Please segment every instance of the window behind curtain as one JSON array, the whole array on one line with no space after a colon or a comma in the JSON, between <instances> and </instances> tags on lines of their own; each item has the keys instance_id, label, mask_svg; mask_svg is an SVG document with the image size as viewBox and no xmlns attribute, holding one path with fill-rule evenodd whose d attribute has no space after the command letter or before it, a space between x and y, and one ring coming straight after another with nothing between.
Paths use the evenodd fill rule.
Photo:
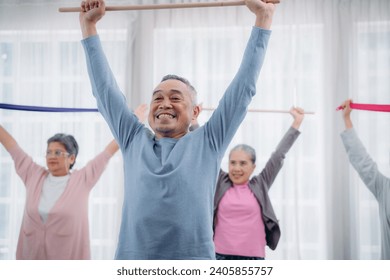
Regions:
<instances>
[{"instance_id":1,"label":"window behind curtain","mask_svg":"<svg viewBox=\"0 0 390 280\"><path fill-rule=\"evenodd\" d=\"M80 42L80 31L0 31L0 103L7 103L25 105L82 108L96 108L96 101L92 95L90 83L87 74L84 52ZM81 147L74 169L80 169L104 149L113 138L107 125L99 113L47 113L0 110L0 122L11 134L22 148L39 164L46 166L44 155L47 139L56 133L61 132L73 134ZM121 205L122 179L122 163L119 153L110 160L105 171L90 195L89 212L92 259L113 259L115 250L120 213L117 212ZM10 155L1 146L0 156L0 259L14 259L25 200L25 190L22 182L17 175ZM123 89L125 70L123 60L126 56L126 31L117 30L99 30L103 45L118 83Z\"/></svg>"},{"instance_id":2,"label":"window behind curtain","mask_svg":"<svg viewBox=\"0 0 390 280\"><path fill-rule=\"evenodd\" d=\"M299 137L287 156L282 170L275 181L270 191L270 195L281 226L282 236L277 251L267 251L267 259L323 259L327 257L325 207L322 138L324 131L316 123L323 121L321 114L317 111L317 115L307 115L302 126L303 136ZM189 79L198 91L198 101L206 108L217 108L220 99L238 69L251 29L247 27L232 27L226 28L154 28L154 79L157 83L162 76L169 73L181 75ZM307 111L322 110L321 105L323 93L324 64L323 59L323 25L275 26L257 86L258 91L250 106L251 109L265 109L288 110L294 105L302 107ZM247 143L256 149L258 159L255 174L260 172L293 120L289 114L262 113L248 113L227 151L223 160L222 168L227 171L229 150L238 143ZM202 112L199 118L200 125L204 124L213 112L207 110Z\"/></svg>"}]
</instances>

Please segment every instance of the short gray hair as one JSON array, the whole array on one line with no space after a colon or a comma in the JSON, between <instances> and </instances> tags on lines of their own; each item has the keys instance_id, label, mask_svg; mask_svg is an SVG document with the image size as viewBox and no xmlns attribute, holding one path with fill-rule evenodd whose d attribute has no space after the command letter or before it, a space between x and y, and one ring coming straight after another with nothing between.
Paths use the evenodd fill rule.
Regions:
<instances>
[{"instance_id":1,"label":"short gray hair","mask_svg":"<svg viewBox=\"0 0 390 280\"><path fill-rule=\"evenodd\" d=\"M176 75L172 74L167 74L169 75L165 75L162 79L161 82L168 80L177 80L182 82L187 85L190 90L191 94L191 98L194 106L197 105L197 92L196 90L192 85L186 78Z\"/></svg>"},{"instance_id":2,"label":"short gray hair","mask_svg":"<svg viewBox=\"0 0 390 280\"><path fill-rule=\"evenodd\" d=\"M71 155L75 155L75 159L76 158L78 153L79 147L77 142L73 136L68 134L60 133L58 133L48 139L47 141L47 145L48 145L53 142L57 142L63 144L68 154L69 153ZM76 161L74 161L74 163L70 165L70 170L73 167Z\"/></svg>"},{"instance_id":3,"label":"short gray hair","mask_svg":"<svg viewBox=\"0 0 390 280\"><path fill-rule=\"evenodd\" d=\"M229 154L229 159L231 154L234 151L243 151L247 153L249 155L252 162L254 165L256 162L256 153L255 149L250 146L246 144L241 144L237 145L233 148L231 150Z\"/></svg>"}]
</instances>

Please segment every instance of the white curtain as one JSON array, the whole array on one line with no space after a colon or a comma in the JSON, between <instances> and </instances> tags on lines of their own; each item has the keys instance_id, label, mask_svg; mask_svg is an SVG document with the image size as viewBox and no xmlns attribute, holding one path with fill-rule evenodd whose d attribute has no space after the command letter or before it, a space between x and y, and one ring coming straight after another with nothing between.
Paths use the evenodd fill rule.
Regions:
<instances>
[{"instance_id":1,"label":"white curtain","mask_svg":"<svg viewBox=\"0 0 390 280\"><path fill-rule=\"evenodd\" d=\"M289 109L293 104L316 114L306 116L301 129L302 133L288 154L283 168L271 189L270 195L281 226L282 236L276 251L267 251L267 259L378 259L380 250L380 237L377 204L349 164L339 136L344 127L340 115L335 109L345 99L350 98L359 103L390 104L390 84L387 77L390 72L390 0L284 0L277 8L270 42L258 85L258 92L251 105L251 109ZM194 84L199 94L199 100L205 108L215 108L238 67L255 17L245 7L107 13L97 26L111 65L119 83L127 96L130 108L134 108L141 103L149 103L153 88L165 74L172 73L185 76ZM0 102L42 106L95 107L95 102L91 94L81 45L77 14L57 14L58 6L79 6L79 1L21 1L1 0L0 5ZM43 164L43 154L46 139L56 132L63 131L74 134L81 146L76 168L80 167L105 147L112 136L100 114L59 114L25 113L0 110L0 121L12 134L27 152ZM90 202L90 222L92 253L93 259L112 259L115 250L122 200L122 169L121 156L117 155L112 160L92 194ZM0 259L13 259L24 203L24 189L14 171L9 155L0 147ZM249 113L229 148L238 143L246 143L256 148L258 159L256 173L260 171L292 121L289 114ZM352 117L358 134L383 173L389 177L390 114L354 111ZM211 111L205 110L200 115L201 125L210 117ZM107 5L135 4L134 1L108 1ZM135 1L145 4L189 1L161 1ZM226 155L221 168L227 169Z\"/></svg>"}]
</instances>

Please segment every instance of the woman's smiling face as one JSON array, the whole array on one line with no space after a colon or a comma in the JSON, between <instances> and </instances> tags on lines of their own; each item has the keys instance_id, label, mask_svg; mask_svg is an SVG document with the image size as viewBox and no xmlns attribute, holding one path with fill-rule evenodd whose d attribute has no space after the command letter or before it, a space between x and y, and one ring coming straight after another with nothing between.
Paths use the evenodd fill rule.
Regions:
<instances>
[{"instance_id":1,"label":"woman's smiling face","mask_svg":"<svg viewBox=\"0 0 390 280\"><path fill-rule=\"evenodd\" d=\"M246 152L242 150L235 150L230 153L229 160L229 177L232 182L236 185L240 185L244 184L248 182L256 166L252 161L251 156Z\"/></svg>"}]
</instances>

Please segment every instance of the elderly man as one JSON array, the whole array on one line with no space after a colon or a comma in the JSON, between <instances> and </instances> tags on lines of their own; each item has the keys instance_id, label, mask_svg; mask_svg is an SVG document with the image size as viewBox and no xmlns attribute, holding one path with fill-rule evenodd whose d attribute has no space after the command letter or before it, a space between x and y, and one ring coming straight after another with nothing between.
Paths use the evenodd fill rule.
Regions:
<instances>
[{"instance_id":1,"label":"elderly man","mask_svg":"<svg viewBox=\"0 0 390 280\"><path fill-rule=\"evenodd\" d=\"M116 259L215 259L215 252L213 242L213 201L216 179L219 172L221 160L238 127L244 118L249 104L256 91L256 82L263 62L267 44L270 36L270 29L275 6L260 0L246 0L246 5L257 17L239 71L225 93L213 115L205 125L193 132L189 132L190 123L199 115L199 108L196 104L196 90L186 79L173 75L165 76L154 90L150 106L149 121L152 132L142 124L128 108L125 98L116 84L101 46L97 32L96 24L105 14L105 1L98 1L82 1L81 6L80 21L88 70L94 95L97 100L99 110L109 125L122 151L124 160L125 188L121 227L116 255Z\"/></svg>"}]
</instances>

